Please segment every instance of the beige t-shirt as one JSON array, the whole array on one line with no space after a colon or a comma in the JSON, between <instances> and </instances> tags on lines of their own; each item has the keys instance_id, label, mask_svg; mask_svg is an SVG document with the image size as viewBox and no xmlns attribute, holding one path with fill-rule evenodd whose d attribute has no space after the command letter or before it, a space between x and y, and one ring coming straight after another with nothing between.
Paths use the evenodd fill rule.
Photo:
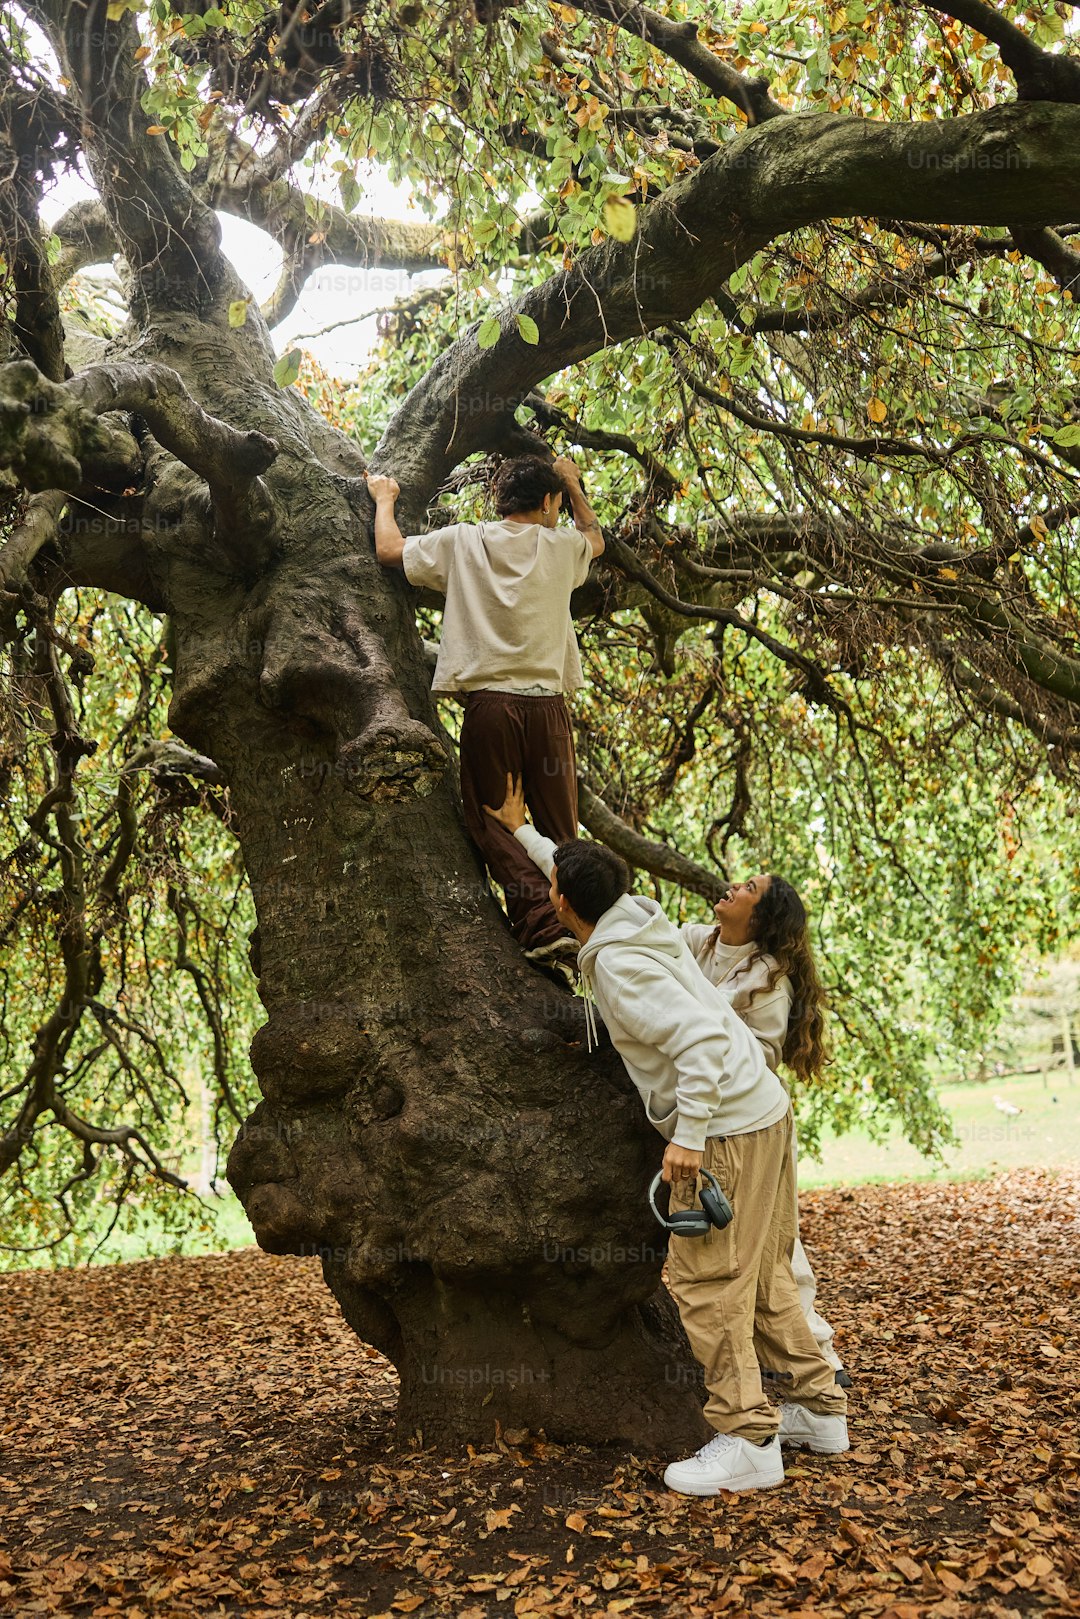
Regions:
<instances>
[{"instance_id":1,"label":"beige t-shirt","mask_svg":"<svg viewBox=\"0 0 1080 1619\"><path fill-rule=\"evenodd\" d=\"M502 521L458 524L406 538L402 559L405 576L412 585L446 593L440 648L432 688L437 693L484 689L510 691L541 687L553 692L573 691L584 684L577 644L569 612L570 593L586 580L593 554L589 540L578 530Z\"/></svg>"}]
</instances>

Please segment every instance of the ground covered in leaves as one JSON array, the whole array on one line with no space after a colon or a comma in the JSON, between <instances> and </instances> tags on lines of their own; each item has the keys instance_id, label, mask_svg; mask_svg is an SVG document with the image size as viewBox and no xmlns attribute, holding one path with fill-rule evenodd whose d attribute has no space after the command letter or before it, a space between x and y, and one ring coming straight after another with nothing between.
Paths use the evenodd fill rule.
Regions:
<instances>
[{"instance_id":1,"label":"ground covered in leaves","mask_svg":"<svg viewBox=\"0 0 1080 1619\"><path fill-rule=\"evenodd\" d=\"M861 1188L804 1197L804 1237L819 1272L823 1300L854 1378L849 1455L791 1460L784 1489L697 1502L666 1493L659 1477L667 1457L595 1452L536 1442L458 1457L393 1449L394 1374L346 1330L313 1262L271 1258L254 1252L63 1272L0 1276L0 1605L20 1614L195 1616L441 1615L477 1619L490 1615L871 1615L885 1619L1080 1615L1080 1277L1080 1175L1017 1172L990 1182Z\"/></svg>"}]
</instances>

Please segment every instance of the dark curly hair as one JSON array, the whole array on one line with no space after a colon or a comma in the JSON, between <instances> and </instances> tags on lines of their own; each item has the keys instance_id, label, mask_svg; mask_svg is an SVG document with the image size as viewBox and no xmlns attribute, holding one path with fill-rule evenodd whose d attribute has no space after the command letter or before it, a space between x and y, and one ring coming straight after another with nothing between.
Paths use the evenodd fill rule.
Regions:
<instances>
[{"instance_id":1,"label":"dark curly hair","mask_svg":"<svg viewBox=\"0 0 1080 1619\"><path fill-rule=\"evenodd\" d=\"M496 510L501 518L516 512L532 512L540 508L546 494L567 496L566 486L550 463L537 456L523 456L502 462L494 476L491 489Z\"/></svg>"},{"instance_id":2,"label":"dark curly hair","mask_svg":"<svg viewBox=\"0 0 1080 1619\"><path fill-rule=\"evenodd\" d=\"M554 853L559 892L585 922L594 923L630 888L629 870L624 860L604 844L590 840L574 839L559 845Z\"/></svg>"},{"instance_id":3,"label":"dark curly hair","mask_svg":"<svg viewBox=\"0 0 1080 1619\"><path fill-rule=\"evenodd\" d=\"M783 1062L804 1082L819 1078L830 1060L824 1020L825 997L811 945L806 907L794 887L778 874L769 874L768 885L755 904L752 915L754 949L748 961L770 956L776 964L769 969L767 988L771 990L783 975L790 979L793 992L792 1008L782 1051ZM720 939L720 928L715 929L711 942Z\"/></svg>"}]
</instances>

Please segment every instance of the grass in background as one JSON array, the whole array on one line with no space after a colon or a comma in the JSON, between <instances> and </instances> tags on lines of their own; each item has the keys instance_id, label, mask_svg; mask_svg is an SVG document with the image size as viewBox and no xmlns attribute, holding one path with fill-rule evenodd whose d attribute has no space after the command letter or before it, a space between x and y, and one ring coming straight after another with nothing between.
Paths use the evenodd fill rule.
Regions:
<instances>
[{"instance_id":1,"label":"grass in background","mask_svg":"<svg viewBox=\"0 0 1080 1619\"><path fill-rule=\"evenodd\" d=\"M1080 1163L1080 1085L1060 1069L1049 1073L942 1086L938 1094L952 1119L959 1145L946 1151L942 1164L926 1159L895 1130L877 1144L858 1129L839 1136L824 1132L820 1162L800 1156L799 1185L804 1190L833 1185L915 1180L953 1180L985 1177L1006 1170L1023 1167L1055 1168ZM1012 1116L995 1107L995 1098L1021 1110Z\"/></svg>"},{"instance_id":2,"label":"grass in background","mask_svg":"<svg viewBox=\"0 0 1080 1619\"><path fill-rule=\"evenodd\" d=\"M825 1132L820 1162L804 1156L800 1159L799 1178L801 1189L875 1182L982 1178L1004 1170L1023 1167L1053 1168L1080 1163L1080 1083L1070 1084L1066 1073L1060 1069L1049 1074L944 1086L939 1094L953 1119L959 1142L939 1165L925 1158L895 1131L877 1144L859 1129L838 1137ZM130 1212L92 1259L95 1264L130 1262L172 1255L218 1252L252 1245L251 1228L235 1195L226 1189L222 1196L204 1198L189 1229L175 1232L153 1214ZM29 1259L30 1266L78 1262L85 1255L66 1254ZM1021 1109L1013 1116L995 1108L995 1098Z\"/></svg>"}]
</instances>

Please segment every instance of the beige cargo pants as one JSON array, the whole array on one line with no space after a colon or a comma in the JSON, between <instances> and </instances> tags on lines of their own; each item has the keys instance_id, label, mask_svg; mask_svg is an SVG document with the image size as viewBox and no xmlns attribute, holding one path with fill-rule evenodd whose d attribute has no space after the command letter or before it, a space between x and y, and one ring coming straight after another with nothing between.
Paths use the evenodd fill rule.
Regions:
<instances>
[{"instance_id":1,"label":"beige cargo pants","mask_svg":"<svg viewBox=\"0 0 1080 1619\"><path fill-rule=\"evenodd\" d=\"M844 1415L847 1402L807 1323L790 1263L797 1234L797 1206L792 1151L793 1119L790 1107L784 1120L754 1133L707 1140L703 1166L715 1175L733 1207L735 1219L722 1231L713 1229L704 1237L670 1236L667 1274L693 1353L703 1367L708 1396L704 1415L716 1430L755 1442L769 1438L778 1429L779 1415L763 1392L758 1362L790 1377L783 1394L819 1414ZM685 1182L672 1185L671 1211L696 1203L696 1186Z\"/></svg>"}]
</instances>

